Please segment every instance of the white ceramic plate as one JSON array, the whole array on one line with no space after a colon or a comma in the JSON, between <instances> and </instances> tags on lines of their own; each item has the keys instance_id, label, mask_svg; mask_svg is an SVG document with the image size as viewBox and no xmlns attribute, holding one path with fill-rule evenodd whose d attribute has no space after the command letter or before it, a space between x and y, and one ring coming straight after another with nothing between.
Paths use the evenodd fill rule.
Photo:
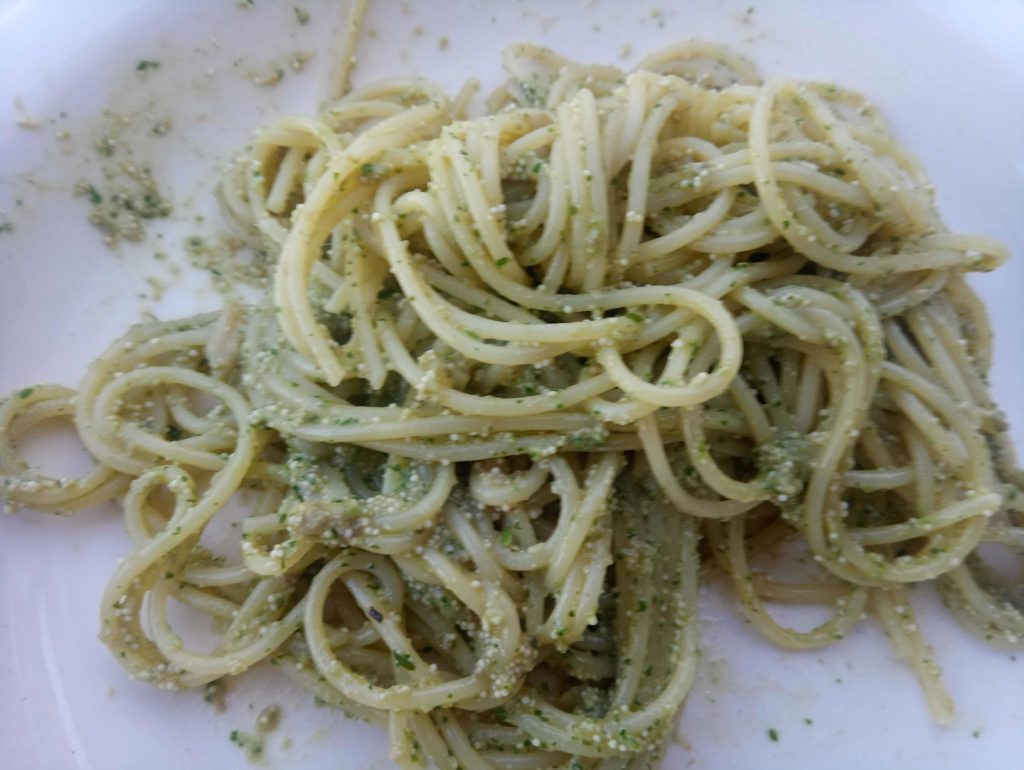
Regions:
<instances>
[{"instance_id":1,"label":"white ceramic plate","mask_svg":"<svg viewBox=\"0 0 1024 770\"><path fill-rule=\"evenodd\" d=\"M0 233L0 393L40 380L75 384L90 359L146 309L168 318L217 304L216 296L180 256L185 235L208 233L215 210L210 193L217 166L257 126L275 115L314 109L340 14L328 0L257 1L247 10L234 0L194 2L0 0L0 222L15 229ZM1024 350L1018 339L1024 276L1024 4L1019 2L788 2L700 0L631 3L538 1L508 2L373 2L356 79L417 72L455 89L469 73L496 84L502 45L527 38L577 58L627 64L649 50L688 36L724 41L744 52L768 73L838 81L865 91L884 109L897 135L926 163L937 186L940 205L953 228L984 232L1008 241L1017 254L1006 269L978 280L997 326L995 390L1022 441ZM4 767L113 770L248 767L248 762L228 738L231 729L250 729L259 709L272 702L284 706L282 725L267 742L267 768L388 768L384 733L321 708L273 671L251 672L230 690L227 712L217 713L195 693L166 693L130 681L97 640L97 601L115 560L129 545L112 507L64 520L27 513L0 520L0 760ZM840 643L821 652L789 653L766 644L739 621L729 594L713 587L704 591L704 661L665 767L734 768L1019 768L1024 744L1024 656L987 647L959 629L927 589L914 592L924 630L934 645L960 712L946 729L932 725L913 675L893 655L879 630L868 623ZM86 205L71 193L74 182L98 175L93 143L112 119L104 109L132 116L125 135L175 199L175 214L141 243L112 252L85 221ZM317 53L302 73L289 72L276 88L257 87L245 76L275 67L303 48ZM49 467L81 465L82 459L35 441L27 450ZM154 122L170 117L174 127L163 137L150 133ZM140 59L160 61L160 68L140 75L135 67ZM170 284L160 299L146 280L155 276ZM295 5L310 11L310 24L297 23Z\"/></svg>"}]
</instances>

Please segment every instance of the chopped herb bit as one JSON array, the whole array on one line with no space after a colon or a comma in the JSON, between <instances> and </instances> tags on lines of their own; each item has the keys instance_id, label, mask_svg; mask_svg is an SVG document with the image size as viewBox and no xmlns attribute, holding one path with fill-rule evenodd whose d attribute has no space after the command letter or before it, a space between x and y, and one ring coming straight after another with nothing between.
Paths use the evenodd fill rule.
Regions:
<instances>
[{"instance_id":1,"label":"chopped herb bit","mask_svg":"<svg viewBox=\"0 0 1024 770\"><path fill-rule=\"evenodd\" d=\"M135 69L140 72L157 69L161 66L159 61L143 59L137 62Z\"/></svg>"},{"instance_id":2,"label":"chopped herb bit","mask_svg":"<svg viewBox=\"0 0 1024 770\"><path fill-rule=\"evenodd\" d=\"M508 263L511 259L508 257L502 257L495 262L496 266L501 267Z\"/></svg>"},{"instance_id":3,"label":"chopped herb bit","mask_svg":"<svg viewBox=\"0 0 1024 770\"><path fill-rule=\"evenodd\" d=\"M27 398L34 392L34 388L28 387L30 388L25 388L16 392L19 399L23 399Z\"/></svg>"},{"instance_id":4,"label":"chopped herb bit","mask_svg":"<svg viewBox=\"0 0 1024 770\"><path fill-rule=\"evenodd\" d=\"M207 703L212 704L217 711L223 711L225 706L225 697L226 689L224 679L219 679L208 683L204 686L203 693L203 700Z\"/></svg>"},{"instance_id":5,"label":"chopped herb bit","mask_svg":"<svg viewBox=\"0 0 1024 770\"><path fill-rule=\"evenodd\" d=\"M408 654L401 653L397 651L393 651L393 655L396 662L402 668L410 671L415 670L416 667Z\"/></svg>"},{"instance_id":6,"label":"chopped herb bit","mask_svg":"<svg viewBox=\"0 0 1024 770\"><path fill-rule=\"evenodd\" d=\"M253 735L236 729L230 732L229 737L232 743L243 749L249 759L255 759L261 755L263 750L263 742L261 737L257 735Z\"/></svg>"},{"instance_id":7,"label":"chopped herb bit","mask_svg":"<svg viewBox=\"0 0 1024 770\"><path fill-rule=\"evenodd\" d=\"M301 25L305 25L309 23L310 19L310 14L306 9L296 6L293 11L297 21Z\"/></svg>"},{"instance_id":8,"label":"chopped herb bit","mask_svg":"<svg viewBox=\"0 0 1024 770\"><path fill-rule=\"evenodd\" d=\"M774 728L770 728L767 732L769 739L774 742L779 742L779 735L778 731Z\"/></svg>"}]
</instances>

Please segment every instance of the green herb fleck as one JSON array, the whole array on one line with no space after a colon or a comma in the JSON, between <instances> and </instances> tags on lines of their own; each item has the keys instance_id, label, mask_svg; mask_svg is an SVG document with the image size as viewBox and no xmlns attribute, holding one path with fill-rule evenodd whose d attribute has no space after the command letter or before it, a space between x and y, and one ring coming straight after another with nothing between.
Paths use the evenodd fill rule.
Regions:
<instances>
[{"instance_id":1,"label":"green herb fleck","mask_svg":"<svg viewBox=\"0 0 1024 770\"><path fill-rule=\"evenodd\" d=\"M393 651L394 658L397 664L404 669L411 671L415 670L415 665L408 654L401 653L397 651Z\"/></svg>"},{"instance_id":2,"label":"green herb fleck","mask_svg":"<svg viewBox=\"0 0 1024 770\"><path fill-rule=\"evenodd\" d=\"M779 735L778 731L774 728L769 728L767 732L769 739L774 742L779 742Z\"/></svg>"},{"instance_id":3,"label":"green herb fleck","mask_svg":"<svg viewBox=\"0 0 1024 770\"><path fill-rule=\"evenodd\" d=\"M218 679L205 684L203 692L203 700L207 703L215 705L219 711L224 709L224 683L222 679Z\"/></svg>"},{"instance_id":4,"label":"green herb fleck","mask_svg":"<svg viewBox=\"0 0 1024 770\"><path fill-rule=\"evenodd\" d=\"M154 70L160 68L160 61L143 59L137 62L135 69L140 72L144 72L150 70Z\"/></svg>"}]
</instances>

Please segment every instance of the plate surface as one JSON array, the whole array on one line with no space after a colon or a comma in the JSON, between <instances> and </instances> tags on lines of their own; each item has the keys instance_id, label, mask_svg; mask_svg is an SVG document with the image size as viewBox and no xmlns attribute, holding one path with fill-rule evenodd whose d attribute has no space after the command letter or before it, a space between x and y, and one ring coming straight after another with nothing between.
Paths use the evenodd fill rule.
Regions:
<instances>
[{"instance_id":1,"label":"plate surface","mask_svg":"<svg viewBox=\"0 0 1024 770\"><path fill-rule=\"evenodd\" d=\"M0 285L0 393L38 381L76 384L89 360L147 310L166 318L217 306L217 295L181 255L185 237L212 233L216 208L210 193L221 164L256 126L278 115L315 109L339 25L338 3L325 0L184 3L125 0L85 3L0 0L0 226ZM980 232L1008 241L1016 255L1004 269L975 281L989 304L997 332L994 389L1024 447L1024 348L1019 339L1024 256L1024 2L817 2L690 0L686 3L398 1L373 2L359 53L356 81L416 72L455 90L470 72L492 86L501 79L498 51L519 39L546 44L573 58L628 65L648 51L685 37L725 41L758 63L764 73L835 81L864 91L884 110L898 138L922 159L938 189L940 207L952 228ZM251 729L257 713L271 702L283 706L282 724L268 740L264 767L388 768L384 733L319 707L272 670L250 672L229 690L227 711L217 713L196 693L166 693L129 680L97 639L97 597L128 540L112 507L65 519L26 514L0 519L0 735L6 767L112 770L249 767L228 737L231 729ZM702 594L704 660L665 767L732 768L1017 768L1024 745L1024 656L986 646L961 631L928 589L915 590L915 603L958 707L957 721L945 729L932 724L910 669L895 659L881 632L868 622L831 649L804 654L777 650L744 627L728 594L712 584ZM72 188L101 174L95 142L113 130L133 148L135 162L149 165L176 205L172 217L149 229L145 241L110 250L86 220L87 204ZM81 467L82 458L32 442L27 451L47 467ZM274 87L253 84L253 78L282 66L286 76ZM303 50L315 54L299 73L289 63ZM294 7L309 11L309 24L300 24ZM155 135L151 129L167 119L171 130Z\"/></svg>"}]
</instances>

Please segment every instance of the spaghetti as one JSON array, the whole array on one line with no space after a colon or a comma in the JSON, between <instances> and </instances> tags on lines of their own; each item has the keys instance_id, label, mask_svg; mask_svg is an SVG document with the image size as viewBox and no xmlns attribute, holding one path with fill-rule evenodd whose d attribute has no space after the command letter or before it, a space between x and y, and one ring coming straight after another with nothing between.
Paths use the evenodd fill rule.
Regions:
<instances>
[{"instance_id":1,"label":"spaghetti","mask_svg":"<svg viewBox=\"0 0 1024 770\"><path fill-rule=\"evenodd\" d=\"M636 768L653 766L694 677L698 659L697 590L702 562L728 574L751 624L777 645L806 650L834 642L872 611L919 674L936 719L949 719L953 707L909 609L907 587L933 580L969 630L1010 644L1024 640L1023 609L978 553L980 544L1024 544L1024 506L1003 419L987 393L990 328L963 274L998 266L1007 251L986 237L949 233L938 217L924 173L861 96L831 85L760 79L749 62L719 46L689 42L652 55L633 72L575 64L537 46L517 45L503 55L510 80L490 97L484 117L465 117L470 90L454 100L421 78L383 82L332 98L317 117L287 117L261 129L233 165L220 191L227 216L253 245L279 255L263 304L133 328L95 360L77 391L48 384L14 394L0 405L0 469L7 503L62 514L117 497L136 548L118 566L101 602L102 638L133 676L172 689L201 686L269 659L324 701L388 728L394 761L406 768L430 760L441 768ZM15 450L18 435L49 418L72 419L97 468L78 480L48 478L30 469ZM217 619L220 639L211 653L189 650L167 616L172 598ZM249 502L234 560L213 554L203 536L240 494ZM812 556L819 574L797 583L750 564L783 544ZM784 627L768 611L777 602L830 606L832 617L809 631Z\"/></svg>"}]
</instances>

